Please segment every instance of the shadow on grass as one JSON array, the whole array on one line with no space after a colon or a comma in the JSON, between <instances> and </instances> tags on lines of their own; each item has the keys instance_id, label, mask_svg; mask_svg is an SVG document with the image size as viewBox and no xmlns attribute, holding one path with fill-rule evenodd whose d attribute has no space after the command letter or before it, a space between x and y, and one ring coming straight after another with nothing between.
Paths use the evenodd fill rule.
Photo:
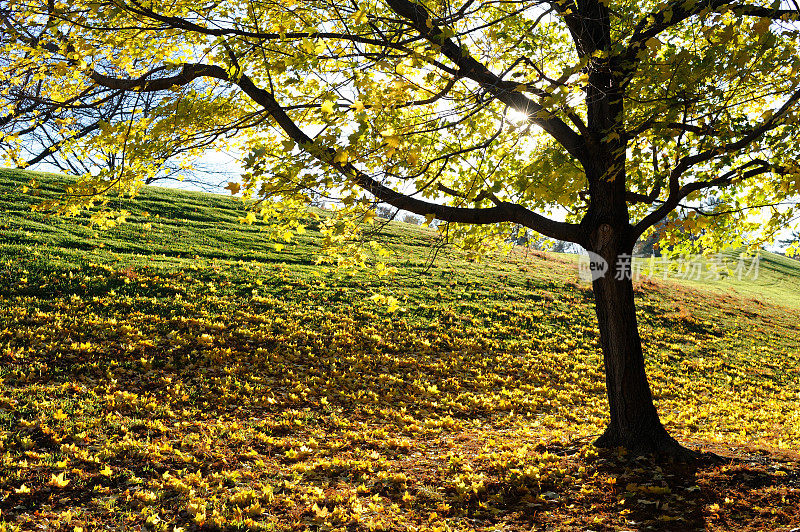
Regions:
<instances>
[{"instance_id":1,"label":"shadow on grass","mask_svg":"<svg viewBox=\"0 0 800 532\"><path fill-rule=\"evenodd\" d=\"M791 529L800 523L800 473L797 462L767 455L722 456L703 452L698 459L683 462L659 460L644 456L629 458L609 453L598 460L597 469L600 476L615 480L612 494L629 527L634 530L743 530L750 531Z\"/></svg>"}]
</instances>

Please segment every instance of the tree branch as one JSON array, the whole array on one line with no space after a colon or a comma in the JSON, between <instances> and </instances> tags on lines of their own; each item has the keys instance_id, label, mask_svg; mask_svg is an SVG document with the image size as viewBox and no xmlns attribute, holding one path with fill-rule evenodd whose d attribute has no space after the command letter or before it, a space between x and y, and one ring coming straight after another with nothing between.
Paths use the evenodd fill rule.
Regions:
<instances>
[{"instance_id":1,"label":"tree branch","mask_svg":"<svg viewBox=\"0 0 800 532\"><path fill-rule=\"evenodd\" d=\"M52 145L47 147L37 155L25 162L23 168L27 168L41 161L60 150L63 145L68 142L79 139L96 130L99 129L99 122L96 122L83 128L71 136L55 141Z\"/></svg>"},{"instance_id":2,"label":"tree branch","mask_svg":"<svg viewBox=\"0 0 800 532\"><path fill-rule=\"evenodd\" d=\"M260 40L295 40L307 38L333 39L346 40L352 42L396 49L404 51L409 51L403 44L393 43L387 39L376 39L355 34L335 32L288 32L284 33L247 31L236 28L209 28L179 17L162 15L144 6L139 2L131 1L135 8L127 7L126 9L131 12L165 24L171 28L181 29L205 35L221 37L228 36L234 36L252 38Z\"/></svg>"},{"instance_id":3,"label":"tree branch","mask_svg":"<svg viewBox=\"0 0 800 532\"><path fill-rule=\"evenodd\" d=\"M706 162L721 154L736 152L742 149L767 132L783 124L778 121L785 116L800 99L800 88L787 99L787 100L772 116L757 126L748 131L737 141L728 143L721 146L712 147L694 155L687 156L680 159L670 175L670 186L671 192L675 189L677 180L687 170L693 166L700 163Z\"/></svg>"},{"instance_id":4,"label":"tree branch","mask_svg":"<svg viewBox=\"0 0 800 532\"><path fill-rule=\"evenodd\" d=\"M517 91L517 83L502 80L484 65L472 57L466 49L460 47L447 36L443 30L436 25L425 7L409 0L386 0L390 8L398 15L409 22L412 27L427 40L441 49L442 54L457 66L461 75L476 82L500 101L529 116L530 122L540 127L549 134L571 155L582 163L588 163L584 139L564 122L556 117L546 117L549 113L544 107Z\"/></svg>"},{"instance_id":5,"label":"tree branch","mask_svg":"<svg viewBox=\"0 0 800 532\"><path fill-rule=\"evenodd\" d=\"M667 200L657 209L649 214L636 225L635 233L638 235L652 225L656 223L678 205L682 199L692 192L706 188L728 184L731 178L743 170L757 164L760 168L750 170L743 175L744 179L769 171L782 170L760 159L748 162L716 179L704 182L695 182L680 187L680 177L693 166L708 161L721 154L736 152L742 149L765 133L781 125L779 120L787 114L800 99L800 88L787 99L787 100L770 118L748 131L737 141L710 148L696 154L686 156L679 160L670 173L669 180L669 194Z\"/></svg>"},{"instance_id":6,"label":"tree branch","mask_svg":"<svg viewBox=\"0 0 800 532\"><path fill-rule=\"evenodd\" d=\"M317 147L314 142L289 116L270 92L256 86L248 76L242 74L235 80L231 78L226 70L216 65L186 64L179 75L151 80L145 76L132 80L113 78L95 73L92 78L97 83L110 88L144 91L164 90L176 85L183 86L200 77L210 77L235 84L255 102L262 106L272 117L283 131L307 152L323 163L335 169L382 202L424 216L431 215L443 221L470 224L488 224L504 222L517 223L549 237L577 243L579 236L579 226L549 219L517 204L502 202L491 208L465 208L442 205L418 199L396 191L382 184L350 163L335 162L336 151L332 148Z\"/></svg>"},{"instance_id":7,"label":"tree branch","mask_svg":"<svg viewBox=\"0 0 800 532\"><path fill-rule=\"evenodd\" d=\"M122 90L131 90L141 92L153 92L166 90L174 86L183 86L200 77L211 77L228 80L227 72L220 67L211 65L186 63L182 65L181 72L176 75L162 78L150 79L153 74L166 70L171 67L164 66L153 69L136 79L124 79L107 76L96 71L90 73L90 78L97 84L108 88ZM224 74L224 78L219 76Z\"/></svg>"},{"instance_id":8,"label":"tree branch","mask_svg":"<svg viewBox=\"0 0 800 532\"><path fill-rule=\"evenodd\" d=\"M271 93L254 85L248 76L242 75L237 84L250 97L265 108L287 135L322 162L332 167L353 181L380 201L401 209L423 216L432 215L441 221L471 224L488 224L504 222L517 223L549 237L574 242L579 238L578 225L552 220L531 211L517 204L503 202L491 208L467 208L442 205L418 199L396 191L380 183L350 163L334 163L336 152L333 148L314 148L313 140L289 117Z\"/></svg>"},{"instance_id":9,"label":"tree branch","mask_svg":"<svg viewBox=\"0 0 800 532\"><path fill-rule=\"evenodd\" d=\"M646 121L633 130L625 132L625 138L629 140L634 139L645 131L656 127L660 127L666 129L678 130L684 132L692 133L696 135L713 136L719 136L722 134L714 130L711 124L702 127L697 125L678 122L668 122Z\"/></svg>"},{"instance_id":10,"label":"tree branch","mask_svg":"<svg viewBox=\"0 0 800 532\"><path fill-rule=\"evenodd\" d=\"M651 204L657 201L659 195L661 191L662 186L660 180L651 192L647 195L635 192L629 191L626 192L626 200L631 203L644 203Z\"/></svg>"},{"instance_id":11,"label":"tree branch","mask_svg":"<svg viewBox=\"0 0 800 532\"><path fill-rule=\"evenodd\" d=\"M693 192L713 187L729 185L737 178L744 180L768 172L786 173L786 169L782 167L777 167L761 159L757 159L743 164L736 168L727 172L721 176L711 180L694 182L685 185L673 193L655 210L646 216L634 226L633 234L636 239L648 228L657 223L679 205L681 201Z\"/></svg>"},{"instance_id":12,"label":"tree branch","mask_svg":"<svg viewBox=\"0 0 800 532\"><path fill-rule=\"evenodd\" d=\"M736 5L731 3L726 6L731 11L738 15L758 17L763 18L780 19L785 16L796 15L798 14L798 10L794 9L774 9L760 6L746 5Z\"/></svg>"},{"instance_id":13,"label":"tree branch","mask_svg":"<svg viewBox=\"0 0 800 532\"><path fill-rule=\"evenodd\" d=\"M754 16L778 19L786 15L797 15L799 10L774 9L748 5L736 5L729 0L702 0L695 3L684 0L673 0L658 11L652 12L642 17L635 28L627 49L620 58L622 63L628 65L626 69L628 76L634 72L638 54L646 47L647 40L658 35L665 30L678 24L689 18L706 10L710 11L719 12L724 8L744 16Z\"/></svg>"}]
</instances>

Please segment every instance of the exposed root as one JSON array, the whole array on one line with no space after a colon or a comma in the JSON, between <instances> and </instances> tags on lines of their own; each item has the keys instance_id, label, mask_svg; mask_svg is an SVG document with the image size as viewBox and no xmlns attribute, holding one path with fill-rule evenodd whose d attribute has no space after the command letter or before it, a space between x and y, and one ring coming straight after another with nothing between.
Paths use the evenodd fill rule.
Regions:
<instances>
[{"instance_id":1,"label":"exposed root","mask_svg":"<svg viewBox=\"0 0 800 532\"><path fill-rule=\"evenodd\" d=\"M669 435L663 427L659 427L647 433L642 433L624 438L620 436L617 430L609 427L593 444L600 448L613 448L622 447L632 454L637 455L652 455L660 460L683 462L693 462L698 460L721 459L712 453L704 453L687 448Z\"/></svg>"}]
</instances>

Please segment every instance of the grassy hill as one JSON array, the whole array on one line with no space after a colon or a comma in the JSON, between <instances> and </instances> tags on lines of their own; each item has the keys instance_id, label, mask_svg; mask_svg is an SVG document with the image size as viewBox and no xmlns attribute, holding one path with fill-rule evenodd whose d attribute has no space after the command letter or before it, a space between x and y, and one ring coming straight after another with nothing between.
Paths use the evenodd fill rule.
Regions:
<instances>
[{"instance_id":1,"label":"grassy hill","mask_svg":"<svg viewBox=\"0 0 800 532\"><path fill-rule=\"evenodd\" d=\"M319 235L314 228L279 253L259 227L240 224L241 205L227 197L155 188L118 204L133 213L127 224L97 234L83 219L61 219L30 211L30 206L58 190L53 176L0 169L0 527L129 528L229 530L454 530L789 529L800 525L800 480L796 463L800 439L800 319L800 263L773 254L762 255L758 278L686 282L664 278L663 269L637 283L639 316L650 378L659 411L670 432L690 446L729 456L728 461L666 467L643 459L597 451L588 443L602 431L607 409L591 288L577 278L574 256L517 251L474 263L448 252L430 267L431 230L403 223L387 224L384 239L391 244L401 273L389 280L327 271L314 263ZM376 293L395 296L401 305L395 312L370 298ZM33 178L41 187L22 190Z\"/></svg>"}]
</instances>

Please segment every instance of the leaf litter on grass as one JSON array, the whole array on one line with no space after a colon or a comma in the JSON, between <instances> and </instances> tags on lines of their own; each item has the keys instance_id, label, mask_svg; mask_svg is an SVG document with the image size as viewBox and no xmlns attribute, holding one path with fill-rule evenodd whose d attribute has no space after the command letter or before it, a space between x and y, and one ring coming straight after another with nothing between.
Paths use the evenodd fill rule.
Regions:
<instances>
[{"instance_id":1,"label":"leaf litter on grass","mask_svg":"<svg viewBox=\"0 0 800 532\"><path fill-rule=\"evenodd\" d=\"M593 448L590 443L602 430L607 406L589 286L576 283L569 256L517 254L493 259L492 269L456 259L425 270L422 244L408 252L420 273L388 287L383 281L316 271L310 260L278 264L276 254L242 258L224 250L224 233L187 259L175 251L145 256L125 243L138 241L135 232L115 229L77 251L54 239L32 244L18 241L1 245L7 276L0 292L0 431L0 526L7 529L146 528L157 530L532 530L734 530L789 529L800 525L797 453L800 437L798 360L800 352L794 315L786 308L740 298L705 293L654 280L636 287L648 369L659 410L670 432L693 448L715 452L725 459L671 464ZM393 312L370 296L382 291L399 301Z\"/></svg>"}]
</instances>

